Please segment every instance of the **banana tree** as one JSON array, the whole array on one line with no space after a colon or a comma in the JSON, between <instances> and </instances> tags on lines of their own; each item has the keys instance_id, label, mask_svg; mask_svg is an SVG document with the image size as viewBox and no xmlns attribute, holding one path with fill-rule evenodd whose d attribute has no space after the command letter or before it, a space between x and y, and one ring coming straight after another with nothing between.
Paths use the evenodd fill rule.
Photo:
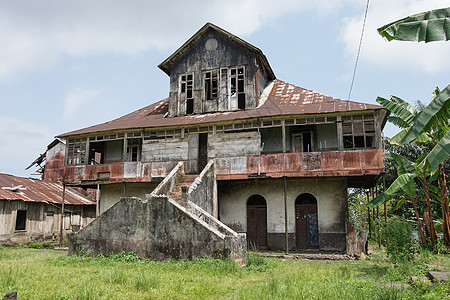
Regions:
<instances>
[{"instance_id":1,"label":"banana tree","mask_svg":"<svg viewBox=\"0 0 450 300\"><path fill-rule=\"evenodd\" d=\"M389 153L397 164L397 172L398 176L396 180L389 186L385 192L381 193L366 205L369 207L376 207L385 203L390 200L399 193L412 202L417 220L417 227L423 244L426 244L426 240L417 205L417 201L419 196L416 190L416 185L420 186L423 190L425 195L425 199L427 206L428 215L430 222L426 226L433 246L436 245L437 235L434 227L432 224L433 217L432 213L429 186L434 179L431 175L429 164L422 164L423 156L418 158L417 162L413 162L404 157L393 152Z\"/></svg>"},{"instance_id":2,"label":"banana tree","mask_svg":"<svg viewBox=\"0 0 450 300\"><path fill-rule=\"evenodd\" d=\"M390 23L378 29L379 34L386 38L389 41L394 40L423 42L441 41L450 39L450 8L443 8L430 11L419 13Z\"/></svg>"}]
</instances>

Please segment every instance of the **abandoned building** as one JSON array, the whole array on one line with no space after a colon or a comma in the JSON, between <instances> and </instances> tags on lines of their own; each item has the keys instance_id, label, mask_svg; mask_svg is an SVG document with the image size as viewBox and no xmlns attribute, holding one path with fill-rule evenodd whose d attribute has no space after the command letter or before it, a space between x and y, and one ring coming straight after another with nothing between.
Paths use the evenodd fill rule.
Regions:
<instances>
[{"instance_id":1,"label":"abandoned building","mask_svg":"<svg viewBox=\"0 0 450 300\"><path fill-rule=\"evenodd\" d=\"M212 24L208 23L158 66L171 78L168 98L109 122L62 134L58 138L65 140L65 152L53 153L58 163L48 156L45 177L63 181L67 185L97 188L100 217L74 236L73 251L84 249L93 253L124 250L133 250L145 256L161 258L168 249L177 249L177 254L168 257L190 257L202 255L191 247L201 248L210 241L219 244L215 237L222 236L234 241L225 247L242 249L242 234L246 234L247 246L260 249L338 251L346 251L347 187L372 187L384 169L381 133L386 121L387 110L380 106L337 99L278 80L261 50L232 34ZM196 221L188 226L177 222L182 215ZM195 234L207 225L208 235ZM182 224L190 229L175 229ZM183 253L184 247L191 249Z\"/></svg>"},{"instance_id":2,"label":"abandoned building","mask_svg":"<svg viewBox=\"0 0 450 300\"><path fill-rule=\"evenodd\" d=\"M63 185L55 182L36 180L9 175L0 173L0 245L24 245L36 240L48 240L55 239L61 233L61 219L62 203ZM71 188L66 188L64 192L65 204L62 229L63 233L75 232L79 230L95 219L95 202L91 201L75 190Z\"/></svg>"}]
</instances>

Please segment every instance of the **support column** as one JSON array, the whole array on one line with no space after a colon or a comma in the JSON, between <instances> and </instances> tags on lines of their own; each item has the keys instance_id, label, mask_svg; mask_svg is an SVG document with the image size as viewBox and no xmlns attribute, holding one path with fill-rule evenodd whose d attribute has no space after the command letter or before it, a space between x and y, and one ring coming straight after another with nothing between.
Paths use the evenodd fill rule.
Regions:
<instances>
[{"instance_id":1,"label":"support column","mask_svg":"<svg viewBox=\"0 0 450 300\"><path fill-rule=\"evenodd\" d=\"M61 248L62 245L63 236L64 222L64 211L65 193L65 189L66 187L64 183L62 183L63 187L62 200L61 214L60 227L60 239L59 244Z\"/></svg>"}]
</instances>

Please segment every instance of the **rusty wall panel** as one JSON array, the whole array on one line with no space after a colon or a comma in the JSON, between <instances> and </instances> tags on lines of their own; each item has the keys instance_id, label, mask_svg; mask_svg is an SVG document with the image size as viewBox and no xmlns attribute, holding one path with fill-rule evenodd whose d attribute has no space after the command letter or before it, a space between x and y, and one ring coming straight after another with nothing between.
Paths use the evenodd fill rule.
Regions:
<instances>
[{"instance_id":1,"label":"rusty wall panel","mask_svg":"<svg viewBox=\"0 0 450 300\"><path fill-rule=\"evenodd\" d=\"M360 152L361 151L344 151L342 152L342 156L343 168L346 169L361 169Z\"/></svg>"},{"instance_id":2,"label":"rusty wall panel","mask_svg":"<svg viewBox=\"0 0 450 300\"><path fill-rule=\"evenodd\" d=\"M322 152L322 169L327 170L342 170L343 167L342 162L342 152L338 151L330 151L328 152Z\"/></svg>"},{"instance_id":3,"label":"rusty wall panel","mask_svg":"<svg viewBox=\"0 0 450 300\"><path fill-rule=\"evenodd\" d=\"M378 168L383 165L383 153L381 149L376 149L374 150L368 150L361 152L363 164L364 168Z\"/></svg>"},{"instance_id":4,"label":"rusty wall panel","mask_svg":"<svg viewBox=\"0 0 450 300\"><path fill-rule=\"evenodd\" d=\"M245 157L233 157L235 158L230 158L230 163L231 161L230 168L230 174L243 174L247 173L247 158Z\"/></svg>"},{"instance_id":5,"label":"rusty wall panel","mask_svg":"<svg viewBox=\"0 0 450 300\"><path fill-rule=\"evenodd\" d=\"M303 153L302 158L302 162L303 170L319 170L322 168L321 163L321 153L319 152L311 152L307 153Z\"/></svg>"},{"instance_id":6,"label":"rusty wall panel","mask_svg":"<svg viewBox=\"0 0 450 300\"><path fill-rule=\"evenodd\" d=\"M288 172L301 172L302 168L302 153L289 153L284 155L285 171Z\"/></svg>"}]
</instances>

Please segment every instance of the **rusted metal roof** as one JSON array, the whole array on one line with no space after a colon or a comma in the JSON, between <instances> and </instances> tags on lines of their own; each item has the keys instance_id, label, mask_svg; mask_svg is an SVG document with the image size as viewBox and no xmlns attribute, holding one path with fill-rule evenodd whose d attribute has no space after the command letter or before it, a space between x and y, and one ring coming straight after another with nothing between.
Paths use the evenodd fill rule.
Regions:
<instances>
[{"instance_id":1,"label":"rusted metal roof","mask_svg":"<svg viewBox=\"0 0 450 300\"><path fill-rule=\"evenodd\" d=\"M168 110L168 98L153 104L114 120L101 124L70 132L59 135L59 137L63 137L115 130L177 126L192 125L237 120L242 120L263 117L270 117L294 115L317 114L371 110L387 110L382 106L343 100L325 95L314 91L308 90L277 79L273 83L273 87L262 105L252 109L229 112L222 112L169 117L165 117Z\"/></svg>"},{"instance_id":2,"label":"rusted metal roof","mask_svg":"<svg viewBox=\"0 0 450 300\"><path fill-rule=\"evenodd\" d=\"M26 178L0 173L0 200L20 200L28 202L36 202L47 203L62 204L62 199L63 187L61 183L47 181L37 180ZM93 202L71 188L66 187L64 200L65 204L76 205L95 205L95 202Z\"/></svg>"}]
</instances>

